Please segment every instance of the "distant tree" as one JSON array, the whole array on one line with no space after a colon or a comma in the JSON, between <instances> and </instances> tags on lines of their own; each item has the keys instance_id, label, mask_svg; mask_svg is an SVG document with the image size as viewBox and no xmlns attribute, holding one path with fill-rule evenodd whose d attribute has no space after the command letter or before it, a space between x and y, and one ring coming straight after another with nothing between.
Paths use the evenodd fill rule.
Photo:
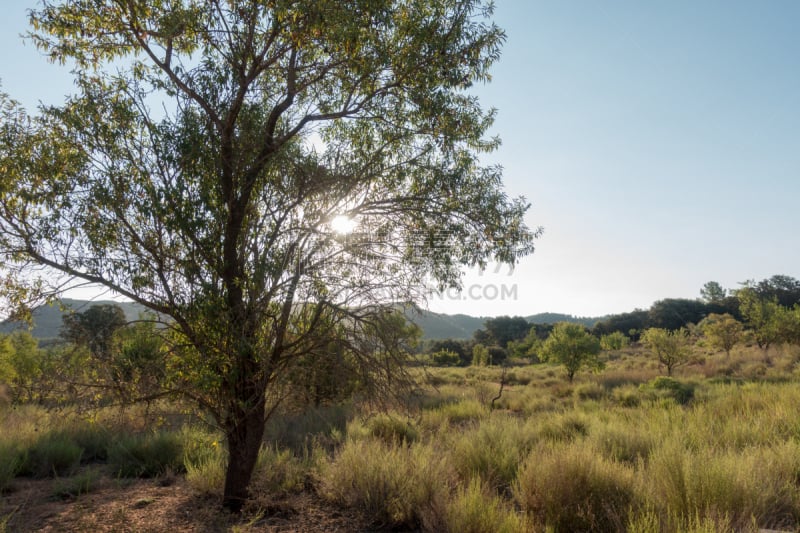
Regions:
<instances>
[{"instance_id":1,"label":"distant tree","mask_svg":"<svg viewBox=\"0 0 800 533\"><path fill-rule=\"evenodd\" d=\"M112 358L113 344L115 332L128 324L123 309L115 304L94 304L84 311L70 314L64 315L61 333L62 338L77 345L86 346L94 357L101 361L108 361Z\"/></svg>"},{"instance_id":2,"label":"distant tree","mask_svg":"<svg viewBox=\"0 0 800 533\"><path fill-rule=\"evenodd\" d=\"M494 344L503 348L507 348L509 341L518 341L524 339L530 330L531 325L525 318L517 316L514 317L504 316L492 318L487 320L484 325L485 330L490 336Z\"/></svg>"},{"instance_id":3,"label":"distant tree","mask_svg":"<svg viewBox=\"0 0 800 533\"><path fill-rule=\"evenodd\" d=\"M472 365L477 366L485 366L489 364L489 352L487 348L483 344L477 343L473 346L472 355Z\"/></svg>"},{"instance_id":4,"label":"distant tree","mask_svg":"<svg viewBox=\"0 0 800 533\"><path fill-rule=\"evenodd\" d=\"M435 352L431 354L431 359L434 364L441 366L455 366L460 365L461 359L458 354L450 350L443 349Z\"/></svg>"},{"instance_id":5,"label":"distant tree","mask_svg":"<svg viewBox=\"0 0 800 533\"><path fill-rule=\"evenodd\" d=\"M656 302L652 305L648 313L648 327L662 328L669 330L677 330L684 327L690 323L699 323L709 312L708 308L706 304L697 300L685 299L665 299Z\"/></svg>"},{"instance_id":6,"label":"distant tree","mask_svg":"<svg viewBox=\"0 0 800 533\"><path fill-rule=\"evenodd\" d=\"M790 276L782 275L775 275L756 283L752 283L745 282L747 286L754 288L759 295L766 300L770 300L774 299L778 304L784 307L791 308L796 304L800 303L800 281Z\"/></svg>"},{"instance_id":7,"label":"distant tree","mask_svg":"<svg viewBox=\"0 0 800 533\"><path fill-rule=\"evenodd\" d=\"M630 338L622 332L616 331L599 337L602 350L613 351L621 350L628 346L630 342Z\"/></svg>"},{"instance_id":8,"label":"distant tree","mask_svg":"<svg viewBox=\"0 0 800 533\"><path fill-rule=\"evenodd\" d=\"M529 358L534 362L539 362L538 354L544 341L553 329L553 324L532 324L527 334L524 339L517 341L510 341L508 344L508 351L511 356L521 358Z\"/></svg>"},{"instance_id":9,"label":"distant tree","mask_svg":"<svg viewBox=\"0 0 800 533\"><path fill-rule=\"evenodd\" d=\"M647 311L638 309L631 312L613 315L595 324L592 329L592 333L597 337L617 331L627 334L634 340L638 339L639 333L648 327L649 316Z\"/></svg>"},{"instance_id":10,"label":"distant tree","mask_svg":"<svg viewBox=\"0 0 800 533\"><path fill-rule=\"evenodd\" d=\"M471 351L467 349L466 344L464 341L453 339L439 339L435 340L429 341L427 352L429 355L443 350L452 352L457 354L459 358L459 365L466 366L471 363Z\"/></svg>"},{"instance_id":11,"label":"distant tree","mask_svg":"<svg viewBox=\"0 0 800 533\"><path fill-rule=\"evenodd\" d=\"M642 333L641 341L645 347L649 349L657 359L660 364L666 368L668 376L671 376L674 368L690 363L691 349L687 330L683 328L673 331L662 328L649 328Z\"/></svg>"},{"instance_id":12,"label":"distant tree","mask_svg":"<svg viewBox=\"0 0 800 533\"><path fill-rule=\"evenodd\" d=\"M712 313L702 320L698 325L709 344L716 349L725 351L726 357L730 357L730 351L737 343L741 341L743 334L743 324L728 314L718 314Z\"/></svg>"},{"instance_id":13,"label":"distant tree","mask_svg":"<svg viewBox=\"0 0 800 533\"><path fill-rule=\"evenodd\" d=\"M705 283L700 293L703 300L708 303L718 303L723 301L726 296L727 291L716 281L710 281Z\"/></svg>"},{"instance_id":14,"label":"distant tree","mask_svg":"<svg viewBox=\"0 0 800 533\"><path fill-rule=\"evenodd\" d=\"M572 323L562 322L555 325L552 332L542 346L541 353L543 361L558 363L565 367L568 379L571 383L576 372L585 367L599 367L600 363L596 356L600 351L600 341L588 332L583 325Z\"/></svg>"},{"instance_id":15,"label":"distant tree","mask_svg":"<svg viewBox=\"0 0 800 533\"><path fill-rule=\"evenodd\" d=\"M488 346L487 349L489 353L489 365L501 365L505 362L508 357L508 350L500 346L495 345L493 346Z\"/></svg>"},{"instance_id":16,"label":"distant tree","mask_svg":"<svg viewBox=\"0 0 800 533\"><path fill-rule=\"evenodd\" d=\"M779 324L780 320L781 307L778 303L776 296L762 296L755 288L746 286L738 290L736 294L739 301L740 310L747 326L749 327L758 346L766 353L770 346L782 340L781 328Z\"/></svg>"}]
</instances>

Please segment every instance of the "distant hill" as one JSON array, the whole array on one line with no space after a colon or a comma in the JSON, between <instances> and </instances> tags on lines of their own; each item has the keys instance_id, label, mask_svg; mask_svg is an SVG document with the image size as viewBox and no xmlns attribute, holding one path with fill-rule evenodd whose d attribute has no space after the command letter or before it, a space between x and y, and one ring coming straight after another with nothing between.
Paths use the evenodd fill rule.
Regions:
<instances>
[{"instance_id":1,"label":"distant hill","mask_svg":"<svg viewBox=\"0 0 800 533\"><path fill-rule=\"evenodd\" d=\"M114 304L122 308L128 320L136 320L145 308L138 304L130 302L120 302L108 300L94 300L90 301L69 299L61 299L61 305L66 309L61 309L57 304L41 306L32 311L33 325L30 333L35 337L42 340L55 338L59 336L62 324L62 318L70 309L76 312L82 312L93 305ZM19 329L27 329L28 325L23 323L8 321L3 321L0 325L0 333L9 333Z\"/></svg>"},{"instance_id":2,"label":"distant hill","mask_svg":"<svg viewBox=\"0 0 800 533\"><path fill-rule=\"evenodd\" d=\"M423 330L423 339L470 339L476 330L483 328L485 321L491 317L476 317L463 314L452 315L421 310L407 312L407 316ZM33 312L33 324L32 335L39 339L53 339L59 336L63 316L67 311L60 309L58 305L37 307ZM95 300L91 301L68 299L62 299L62 305L77 312L83 311L93 305L104 304L116 304L122 308L128 320L135 320L146 309L140 305L130 302L119 302L108 300ZM524 318L530 323L543 324L564 321L581 323L589 327L602 318L581 318L559 313L538 313ZM28 329L26 324L5 321L0 324L0 333L9 333L18 329Z\"/></svg>"},{"instance_id":3,"label":"distant hill","mask_svg":"<svg viewBox=\"0 0 800 533\"><path fill-rule=\"evenodd\" d=\"M421 311L417 313L410 313L406 315L423 330L423 339L467 339L472 338L474 332L484 327L484 322L492 317L477 317L461 314L450 315L425 311ZM571 315L556 313L541 313L524 317L530 324L550 324L560 322L574 322L590 327L604 317L575 317Z\"/></svg>"},{"instance_id":4,"label":"distant hill","mask_svg":"<svg viewBox=\"0 0 800 533\"><path fill-rule=\"evenodd\" d=\"M421 310L420 312L407 313L408 318L422 329L423 333L423 339L467 339L471 338L474 332L482 327L488 317L477 317L461 314L450 315Z\"/></svg>"}]
</instances>

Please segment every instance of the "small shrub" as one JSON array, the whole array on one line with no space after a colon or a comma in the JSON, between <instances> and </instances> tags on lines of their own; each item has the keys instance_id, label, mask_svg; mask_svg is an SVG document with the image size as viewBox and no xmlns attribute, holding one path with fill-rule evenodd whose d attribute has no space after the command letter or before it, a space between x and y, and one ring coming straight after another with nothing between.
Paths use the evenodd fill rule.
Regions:
<instances>
[{"instance_id":1,"label":"small shrub","mask_svg":"<svg viewBox=\"0 0 800 533\"><path fill-rule=\"evenodd\" d=\"M596 449L605 457L612 460L636 465L639 461L647 459L656 444L656 437L642 429L627 426L621 427L608 424L598 427L589 438Z\"/></svg>"},{"instance_id":2,"label":"small shrub","mask_svg":"<svg viewBox=\"0 0 800 533\"><path fill-rule=\"evenodd\" d=\"M672 378L662 376L654 379L642 386L642 390L653 393L655 398L670 398L680 405L684 405L690 402L694 396L695 390L695 385L688 383L684 383Z\"/></svg>"},{"instance_id":3,"label":"small shrub","mask_svg":"<svg viewBox=\"0 0 800 533\"><path fill-rule=\"evenodd\" d=\"M507 490L516 476L520 462L527 454L538 435L527 426L522 425L518 419L505 416L495 416L485 421L475 428L463 430L455 433L451 442L447 443L448 452L455 468L463 480L469 480L478 476L489 488Z\"/></svg>"},{"instance_id":4,"label":"small shrub","mask_svg":"<svg viewBox=\"0 0 800 533\"><path fill-rule=\"evenodd\" d=\"M524 518L506 507L502 500L481 484L479 479L475 478L463 489L459 490L446 506L445 530L454 533L516 533L530 530L530 526L526 522Z\"/></svg>"},{"instance_id":5,"label":"small shrub","mask_svg":"<svg viewBox=\"0 0 800 533\"><path fill-rule=\"evenodd\" d=\"M305 487L306 471L305 465L288 450L282 450L268 446L262 446L260 451L255 469L252 490L272 495L278 495L301 491Z\"/></svg>"},{"instance_id":6,"label":"small shrub","mask_svg":"<svg viewBox=\"0 0 800 533\"><path fill-rule=\"evenodd\" d=\"M10 487L15 477L19 474L23 467L25 462L25 454L16 443L6 442L0 442L0 493L7 491Z\"/></svg>"},{"instance_id":7,"label":"small shrub","mask_svg":"<svg viewBox=\"0 0 800 533\"><path fill-rule=\"evenodd\" d=\"M618 404L623 407L628 407L630 408L639 406L641 402L641 396L640 389L633 385L625 385L614 389L612 393L612 399Z\"/></svg>"},{"instance_id":8,"label":"small shrub","mask_svg":"<svg viewBox=\"0 0 800 533\"><path fill-rule=\"evenodd\" d=\"M322 496L341 505L356 508L363 512L377 525L400 527L416 527L427 524L434 528L443 514L443 505L453 477L450 467L431 447L418 445L410 446L389 445L377 440L348 440L334 459L321 467L319 491Z\"/></svg>"},{"instance_id":9,"label":"small shrub","mask_svg":"<svg viewBox=\"0 0 800 533\"><path fill-rule=\"evenodd\" d=\"M590 531L602 532L623 530L631 507L636 503L633 469L622 464L607 460L585 445L574 443L563 446L535 449L523 463L513 492L522 508L543 520L544 526L557 532Z\"/></svg>"},{"instance_id":10,"label":"small shrub","mask_svg":"<svg viewBox=\"0 0 800 533\"><path fill-rule=\"evenodd\" d=\"M487 406L483 405L477 400L463 400L444 404L437 408L423 412L423 425L428 428L432 429L436 429L443 425L464 425L485 418L489 413Z\"/></svg>"},{"instance_id":11,"label":"small shrub","mask_svg":"<svg viewBox=\"0 0 800 533\"><path fill-rule=\"evenodd\" d=\"M539 435L541 438L555 442L566 441L572 441L584 436L588 433L588 423L585 417L576 413L567 413L562 415L550 418L539 428Z\"/></svg>"},{"instance_id":12,"label":"small shrub","mask_svg":"<svg viewBox=\"0 0 800 533\"><path fill-rule=\"evenodd\" d=\"M72 499L91 492L96 489L98 480L100 479L100 473L92 469L88 469L83 472L71 477L61 478L57 479L53 485L52 496L59 499Z\"/></svg>"},{"instance_id":13,"label":"small shrub","mask_svg":"<svg viewBox=\"0 0 800 533\"><path fill-rule=\"evenodd\" d=\"M156 477L170 471L174 472L183 471L184 466L182 445L178 433L158 432L123 437L113 443L109 451L109 462L114 473L122 477Z\"/></svg>"},{"instance_id":14,"label":"small shrub","mask_svg":"<svg viewBox=\"0 0 800 533\"><path fill-rule=\"evenodd\" d=\"M95 424L88 424L82 423L64 431L64 433L83 449L81 460L82 462L105 461L108 457L108 450L111 440L111 436L108 430Z\"/></svg>"},{"instance_id":15,"label":"small shrub","mask_svg":"<svg viewBox=\"0 0 800 533\"><path fill-rule=\"evenodd\" d=\"M212 495L221 495L224 486L226 463L224 449L215 441L205 449L196 449L190 454L186 454L184 460L184 466L186 473L186 480L190 487L203 494Z\"/></svg>"},{"instance_id":16,"label":"small shrub","mask_svg":"<svg viewBox=\"0 0 800 533\"><path fill-rule=\"evenodd\" d=\"M25 475L31 475L35 477L60 476L70 475L75 471L80 463L82 448L71 439L65 432L51 432L43 435L28 449L26 458L20 472Z\"/></svg>"},{"instance_id":17,"label":"small shrub","mask_svg":"<svg viewBox=\"0 0 800 533\"><path fill-rule=\"evenodd\" d=\"M400 418L387 413L381 413L372 416L362 422L357 422L351 423L348 427L348 435L374 437L379 439L388 444L396 443L397 444L415 442L419 437L419 432L413 423L409 420Z\"/></svg>"},{"instance_id":18,"label":"small shrub","mask_svg":"<svg viewBox=\"0 0 800 533\"><path fill-rule=\"evenodd\" d=\"M605 388L597 383L590 382L588 383L584 383L576 386L573 393L578 400L595 400L595 401L603 399L607 393Z\"/></svg>"}]
</instances>

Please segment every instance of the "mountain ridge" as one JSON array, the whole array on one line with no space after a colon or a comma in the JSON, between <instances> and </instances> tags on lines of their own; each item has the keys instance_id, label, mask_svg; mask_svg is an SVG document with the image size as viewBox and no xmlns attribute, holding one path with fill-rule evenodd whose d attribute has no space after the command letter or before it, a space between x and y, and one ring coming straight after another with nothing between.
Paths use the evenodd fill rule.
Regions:
<instances>
[{"instance_id":1,"label":"mountain ridge","mask_svg":"<svg viewBox=\"0 0 800 533\"><path fill-rule=\"evenodd\" d=\"M146 309L139 304L131 302L121 302L110 300L82 300L63 298L59 304L39 306L33 310L33 326L30 330L32 335L41 340L58 338L62 324L62 317L70 310L80 312L93 305L114 304L121 307L129 321L136 320ZM485 321L496 317L477 317L460 313L454 314L438 313L419 309L414 311L407 311L406 316L423 330L423 340L438 339L470 339L476 330L483 328ZM606 317L580 317L559 313L540 313L522 317L531 324L554 323L564 321L581 323L589 327ZM0 325L0 333L9 333L15 330L28 328L27 324L4 320Z\"/></svg>"}]
</instances>

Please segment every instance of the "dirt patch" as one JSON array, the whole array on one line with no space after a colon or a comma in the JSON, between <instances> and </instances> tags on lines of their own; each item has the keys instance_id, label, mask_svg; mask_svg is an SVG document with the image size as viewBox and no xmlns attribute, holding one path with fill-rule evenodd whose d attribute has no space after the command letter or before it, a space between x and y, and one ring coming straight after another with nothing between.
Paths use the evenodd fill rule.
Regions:
<instances>
[{"instance_id":1,"label":"dirt patch","mask_svg":"<svg viewBox=\"0 0 800 533\"><path fill-rule=\"evenodd\" d=\"M288 533L293 532L356 532L375 531L355 513L328 505L309 492L274 498L257 495L237 517L222 510L218 498L199 494L188 486L184 478L177 476L155 480L121 480L102 475L93 483L91 492L74 496L61 489L67 480L42 480L16 479L11 491L0 496L0 532L4 523L8 532L155 532L217 532L230 531L243 532L256 531Z\"/></svg>"}]
</instances>

